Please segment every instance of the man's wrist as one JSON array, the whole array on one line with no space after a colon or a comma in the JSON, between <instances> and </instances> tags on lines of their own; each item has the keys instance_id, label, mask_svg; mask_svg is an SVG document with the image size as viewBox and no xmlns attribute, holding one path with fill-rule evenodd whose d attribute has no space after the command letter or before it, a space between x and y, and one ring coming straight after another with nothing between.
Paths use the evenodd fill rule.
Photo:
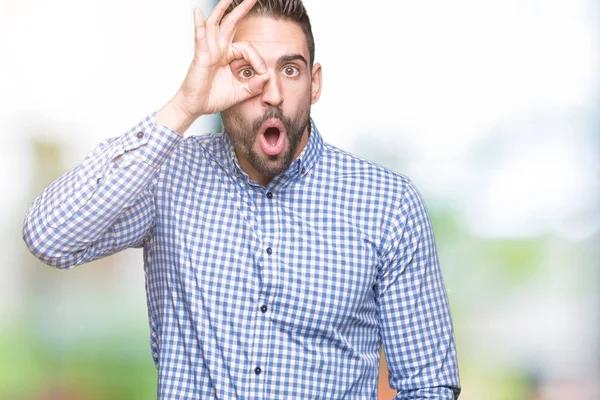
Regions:
<instances>
[{"instance_id":1,"label":"man's wrist","mask_svg":"<svg viewBox=\"0 0 600 400\"><path fill-rule=\"evenodd\" d=\"M199 116L193 116L183 110L180 105L178 94L169 101L169 102L158 111L155 116L157 125L162 125L182 135L183 135L186 131Z\"/></svg>"}]
</instances>

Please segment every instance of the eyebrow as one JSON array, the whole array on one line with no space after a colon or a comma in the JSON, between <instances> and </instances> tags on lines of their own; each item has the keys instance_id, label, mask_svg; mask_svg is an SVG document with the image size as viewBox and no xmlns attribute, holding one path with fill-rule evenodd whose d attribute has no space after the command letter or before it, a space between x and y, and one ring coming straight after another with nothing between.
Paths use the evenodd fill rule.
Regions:
<instances>
[{"instance_id":1,"label":"eyebrow","mask_svg":"<svg viewBox=\"0 0 600 400\"><path fill-rule=\"evenodd\" d=\"M278 63L279 64L280 64L292 61L298 60L302 61L308 68L308 63L304 56L300 54L296 53L294 54L285 55L279 58Z\"/></svg>"}]
</instances>

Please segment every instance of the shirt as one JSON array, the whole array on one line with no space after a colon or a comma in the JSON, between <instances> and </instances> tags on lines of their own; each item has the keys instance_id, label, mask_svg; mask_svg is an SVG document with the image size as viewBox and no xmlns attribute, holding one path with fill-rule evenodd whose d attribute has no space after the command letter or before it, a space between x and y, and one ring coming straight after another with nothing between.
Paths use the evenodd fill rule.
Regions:
<instances>
[{"instance_id":1,"label":"shirt","mask_svg":"<svg viewBox=\"0 0 600 400\"><path fill-rule=\"evenodd\" d=\"M47 264L66 270L130 247L143 247L151 352L158 371L157 394L158 399L376 399L381 344L388 362L390 387L399 391L395 399L457 399L460 387L452 322L430 222L422 197L408 178L324 142L312 118L308 143L289 168L264 187L251 180L240 167L227 132L185 137L157 123L153 112L121 136L103 141L78 165L50 184L28 209L22 235L31 252Z\"/></svg>"}]
</instances>

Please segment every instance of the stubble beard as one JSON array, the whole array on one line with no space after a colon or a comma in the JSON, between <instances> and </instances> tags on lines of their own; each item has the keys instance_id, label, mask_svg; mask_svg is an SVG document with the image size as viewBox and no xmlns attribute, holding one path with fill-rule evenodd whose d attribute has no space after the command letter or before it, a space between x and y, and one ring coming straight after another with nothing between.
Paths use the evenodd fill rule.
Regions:
<instances>
[{"instance_id":1,"label":"stubble beard","mask_svg":"<svg viewBox=\"0 0 600 400\"><path fill-rule=\"evenodd\" d=\"M310 109L310 103L302 112L298 113L295 119L287 118L280 108L269 108L264 115L252 121L246 120L241 114L227 109L221 113L225 131L228 135L236 152L242 156L262 175L273 177L280 174L286 170L294 160L304 132L308 125L310 130L309 120ZM288 145L281 154L273 156L258 153L255 149L255 145L258 141L259 130L264 123L271 118L276 118L280 120L285 128Z\"/></svg>"}]
</instances>

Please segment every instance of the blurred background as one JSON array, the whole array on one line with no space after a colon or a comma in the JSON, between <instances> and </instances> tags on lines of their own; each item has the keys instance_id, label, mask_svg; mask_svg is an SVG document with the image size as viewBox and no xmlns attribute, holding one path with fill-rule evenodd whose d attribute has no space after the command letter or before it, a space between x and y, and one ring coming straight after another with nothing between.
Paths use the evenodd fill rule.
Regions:
<instances>
[{"instance_id":1,"label":"blurred background","mask_svg":"<svg viewBox=\"0 0 600 400\"><path fill-rule=\"evenodd\" d=\"M453 314L464 400L600 399L600 81L600 5L594 0L327 1L305 0L316 40L316 60L323 64L324 86L320 102L313 107L312 116L327 141L411 177L425 198L433 221L442 268ZM31 202L53 180L77 164L102 139L121 135L145 115L160 108L177 90L188 68L193 48L192 6L201 6L208 16L214 1L118 0L3 0L0 4L0 148L1 204L0 325L0 399L154 399L156 373L150 354L141 250L132 250L64 272L47 267L29 254L21 238L22 221ZM218 128L218 116L200 118L187 134L200 134ZM391 399L395 393L387 387L386 365L382 358L379 399Z\"/></svg>"}]
</instances>

